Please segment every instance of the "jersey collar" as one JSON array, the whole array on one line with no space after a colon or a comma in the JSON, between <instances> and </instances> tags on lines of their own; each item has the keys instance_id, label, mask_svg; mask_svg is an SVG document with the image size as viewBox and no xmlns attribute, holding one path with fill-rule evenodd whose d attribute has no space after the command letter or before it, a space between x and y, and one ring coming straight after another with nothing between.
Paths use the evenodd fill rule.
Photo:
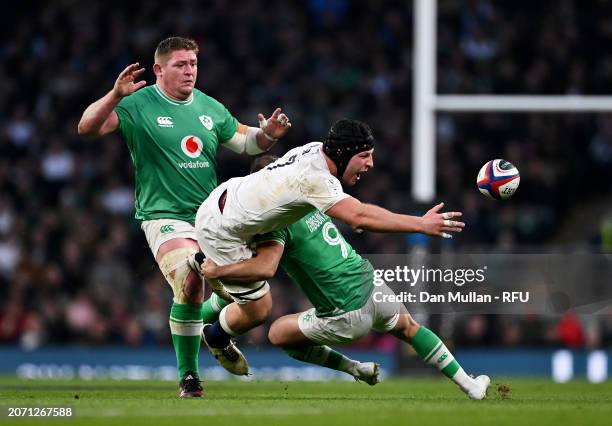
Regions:
<instances>
[{"instance_id":1,"label":"jersey collar","mask_svg":"<svg viewBox=\"0 0 612 426\"><path fill-rule=\"evenodd\" d=\"M169 103L175 105L190 105L193 101L194 97L193 92L191 94L189 98L183 101L173 99L166 95L160 87L156 84L153 85L153 86L157 94Z\"/></svg>"},{"instance_id":2,"label":"jersey collar","mask_svg":"<svg viewBox=\"0 0 612 426\"><path fill-rule=\"evenodd\" d=\"M323 143L321 142L315 142L318 143L320 145L319 148L319 157L321 162L321 166L324 170L333 175L330 170L326 160L325 157L323 149Z\"/></svg>"}]
</instances>

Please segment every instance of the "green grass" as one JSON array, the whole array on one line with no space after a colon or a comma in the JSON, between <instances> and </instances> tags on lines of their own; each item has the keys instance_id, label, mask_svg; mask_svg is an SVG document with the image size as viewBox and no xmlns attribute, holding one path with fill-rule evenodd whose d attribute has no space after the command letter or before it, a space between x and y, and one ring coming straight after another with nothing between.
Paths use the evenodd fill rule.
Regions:
<instances>
[{"instance_id":1,"label":"green grass","mask_svg":"<svg viewBox=\"0 0 612 426\"><path fill-rule=\"evenodd\" d=\"M178 400L176 384L165 382L141 382L89 381L27 381L0 377L0 424L31 425L180 425L232 426L283 425L420 425L539 425L609 425L612 417L612 382L594 385L579 381L561 385L545 380L517 379L495 380L487 401L471 401L450 382L440 379L400 379L388 380L374 387L350 382L245 382L239 381L209 382L205 383L206 397L202 399ZM71 406L76 414L72 419L28 418L6 418L7 406ZM501 382L512 388L510 394L504 398L496 390Z\"/></svg>"}]
</instances>

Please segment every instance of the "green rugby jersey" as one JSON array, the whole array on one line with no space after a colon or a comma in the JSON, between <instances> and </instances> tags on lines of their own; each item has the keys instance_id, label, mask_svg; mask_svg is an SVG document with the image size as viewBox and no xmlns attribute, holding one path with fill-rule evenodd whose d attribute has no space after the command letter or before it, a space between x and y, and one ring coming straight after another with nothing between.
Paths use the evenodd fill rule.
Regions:
<instances>
[{"instance_id":1,"label":"green rugby jersey","mask_svg":"<svg viewBox=\"0 0 612 426\"><path fill-rule=\"evenodd\" d=\"M373 290L373 268L369 262L361 257L346 241L328 216L318 210L314 211L288 227L255 237L254 242L277 241L284 245L284 250L280 263L292 280L299 285L315 308L317 317L332 316L361 308L366 302Z\"/></svg>"},{"instance_id":2,"label":"green rugby jersey","mask_svg":"<svg viewBox=\"0 0 612 426\"><path fill-rule=\"evenodd\" d=\"M219 144L226 142L236 133L238 122L220 102L195 89L191 98L185 101L177 101L170 98L156 85L151 85L123 98L115 108L119 121L118 131L126 141L136 173L135 188L136 220L162 219L178 219L193 223L198 208L217 185L216 168L216 154Z\"/></svg>"}]
</instances>

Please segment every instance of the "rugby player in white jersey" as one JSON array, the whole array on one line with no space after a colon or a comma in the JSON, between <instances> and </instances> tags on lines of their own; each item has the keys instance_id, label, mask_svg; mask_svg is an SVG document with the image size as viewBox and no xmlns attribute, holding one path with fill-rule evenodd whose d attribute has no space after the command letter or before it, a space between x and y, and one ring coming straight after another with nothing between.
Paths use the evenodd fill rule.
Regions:
<instances>
[{"instance_id":1,"label":"rugby player in white jersey","mask_svg":"<svg viewBox=\"0 0 612 426\"><path fill-rule=\"evenodd\" d=\"M397 214L378 206L364 203L344 193L340 180L346 185L353 186L373 165L374 138L367 124L354 120L344 119L333 124L324 142L313 142L291 150L278 160L256 173L243 177L230 179L215 189L201 206L196 215L195 225L198 242L205 256L218 265L227 265L251 258L254 254L249 245L255 235L262 234L286 227L316 209L344 222L356 229L380 232L417 232L432 236L451 237L450 232L461 232L464 223L451 218L462 216L460 212L439 213L444 204L439 204L422 217ZM267 282L254 280L250 283L224 280L223 285L235 302L223 308L217 321L204 327L203 338L211 352L224 367L234 374L243 375L248 373L248 363L230 339L245 333L265 321L272 307L272 300Z\"/></svg>"}]
</instances>

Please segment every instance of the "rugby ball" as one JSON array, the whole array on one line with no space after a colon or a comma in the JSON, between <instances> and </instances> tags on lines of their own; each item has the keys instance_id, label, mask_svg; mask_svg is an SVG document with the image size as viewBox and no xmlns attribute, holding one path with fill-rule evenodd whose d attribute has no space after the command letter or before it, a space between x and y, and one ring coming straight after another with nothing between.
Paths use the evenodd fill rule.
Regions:
<instances>
[{"instance_id":1,"label":"rugby ball","mask_svg":"<svg viewBox=\"0 0 612 426\"><path fill-rule=\"evenodd\" d=\"M513 196L518 188L520 181L520 175L518 170L514 165L507 161L502 159L495 159L489 161L483 165L478 174L477 179L477 186L480 192L491 199L500 200L506 200Z\"/></svg>"}]
</instances>

